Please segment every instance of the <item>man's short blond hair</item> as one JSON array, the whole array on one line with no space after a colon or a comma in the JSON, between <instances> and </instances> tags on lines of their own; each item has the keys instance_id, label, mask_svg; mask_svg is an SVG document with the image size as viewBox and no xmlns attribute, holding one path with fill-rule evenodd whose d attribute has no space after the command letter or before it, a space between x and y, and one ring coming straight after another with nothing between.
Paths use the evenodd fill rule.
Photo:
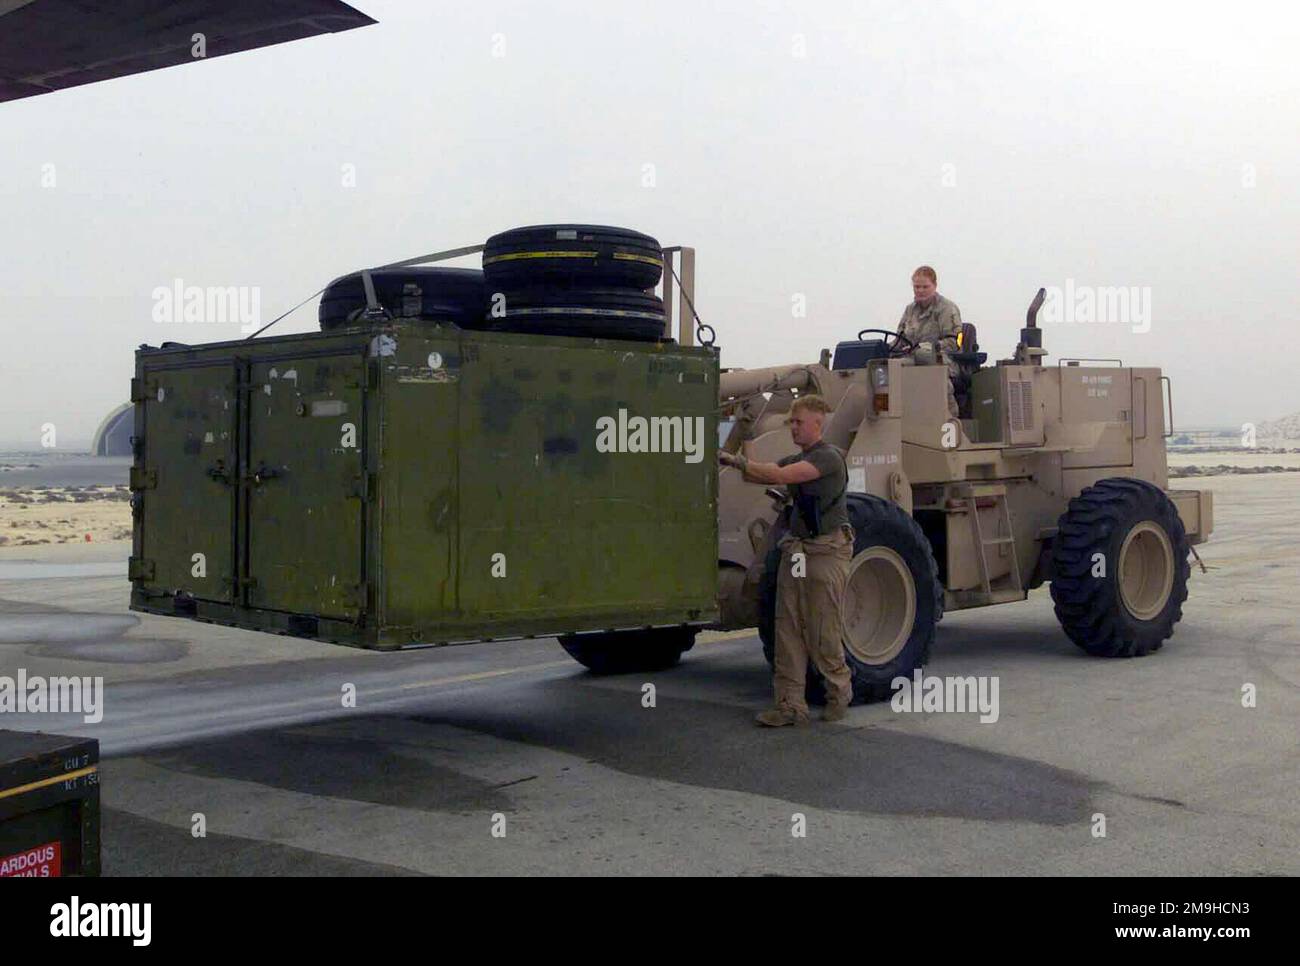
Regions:
<instances>
[{"instance_id":1,"label":"man's short blond hair","mask_svg":"<svg viewBox=\"0 0 1300 966\"><path fill-rule=\"evenodd\" d=\"M934 268L927 265L922 265L915 270L912 274L912 278L923 277L928 278L931 282L937 286L937 274Z\"/></svg>"},{"instance_id":2,"label":"man's short blond hair","mask_svg":"<svg viewBox=\"0 0 1300 966\"><path fill-rule=\"evenodd\" d=\"M817 394L798 395L791 406L790 412L806 411L821 414L823 417L831 412L831 408L824 398Z\"/></svg>"}]
</instances>

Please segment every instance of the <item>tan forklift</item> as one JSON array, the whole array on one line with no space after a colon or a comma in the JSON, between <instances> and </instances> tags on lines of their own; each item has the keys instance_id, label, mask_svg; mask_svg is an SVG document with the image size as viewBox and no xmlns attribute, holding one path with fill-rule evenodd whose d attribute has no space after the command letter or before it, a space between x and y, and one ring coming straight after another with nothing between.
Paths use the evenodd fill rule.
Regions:
<instances>
[{"instance_id":1,"label":"tan forklift","mask_svg":"<svg viewBox=\"0 0 1300 966\"><path fill-rule=\"evenodd\" d=\"M817 393L831 405L823 436L847 453L849 514L857 536L844 603L847 657L858 701L888 696L892 680L926 664L943 612L1027 599L1028 592L1049 581L1057 616L1069 639L1094 657L1132 657L1152 653L1171 636L1187 594L1189 556L1213 529L1211 492L1168 489L1165 440L1172 432L1170 381L1155 367L1126 367L1118 360L1065 359L1047 366L1036 316L1046 294L1038 291L1012 357L988 366L973 325L963 325L954 386L961 418L949 417L945 365L914 365L902 336L888 330L864 330L815 362L756 369L723 369L720 379L722 447L755 460L774 461L794 451L786 421L791 404L800 394ZM745 482L737 470L726 468L719 477L720 628L758 627L769 662L772 654L778 540L783 532L784 491ZM821 684L810 672L810 699L819 699Z\"/></svg>"}]
</instances>

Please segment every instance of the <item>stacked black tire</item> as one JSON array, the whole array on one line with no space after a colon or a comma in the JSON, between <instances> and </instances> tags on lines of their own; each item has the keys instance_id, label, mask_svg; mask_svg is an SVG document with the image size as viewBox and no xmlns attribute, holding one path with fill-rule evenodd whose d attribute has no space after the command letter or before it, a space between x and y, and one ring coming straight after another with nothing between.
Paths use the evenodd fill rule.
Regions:
<instances>
[{"instance_id":1,"label":"stacked black tire","mask_svg":"<svg viewBox=\"0 0 1300 966\"><path fill-rule=\"evenodd\" d=\"M586 225L545 225L513 229L488 238L482 260L488 300L483 327L493 330L648 341L664 338L664 305L653 291L663 274L662 250L656 239L629 229Z\"/></svg>"},{"instance_id":2,"label":"stacked black tire","mask_svg":"<svg viewBox=\"0 0 1300 966\"><path fill-rule=\"evenodd\" d=\"M653 293L663 273L662 251L657 239L625 228L584 225L545 225L513 229L490 237L485 246L482 271L439 267L388 268L370 271L379 310L367 316L368 305L361 272L338 278L323 293L319 309L320 325L323 331L399 318L455 325L462 328L644 341L664 339L664 302Z\"/></svg>"}]
</instances>

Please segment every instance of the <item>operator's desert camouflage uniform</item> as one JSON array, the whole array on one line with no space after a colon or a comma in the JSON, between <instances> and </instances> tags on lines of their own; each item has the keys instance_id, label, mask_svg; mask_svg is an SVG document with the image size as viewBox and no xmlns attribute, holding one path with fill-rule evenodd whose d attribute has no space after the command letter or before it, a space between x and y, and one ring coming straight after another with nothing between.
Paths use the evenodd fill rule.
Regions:
<instances>
[{"instance_id":1,"label":"operator's desert camouflage uniform","mask_svg":"<svg viewBox=\"0 0 1300 966\"><path fill-rule=\"evenodd\" d=\"M898 331L914 345L927 342L932 344L936 355L935 359L916 358L917 352L912 352L917 364L931 364L946 363L949 372L948 391L948 406L951 416L959 415L952 385L952 378L958 374L958 365L947 358L949 353L958 351L957 339L962 324L958 305L940 295L936 295L935 300L927 306L921 307L914 301L906 307L900 320Z\"/></svg>"}]
</instances>

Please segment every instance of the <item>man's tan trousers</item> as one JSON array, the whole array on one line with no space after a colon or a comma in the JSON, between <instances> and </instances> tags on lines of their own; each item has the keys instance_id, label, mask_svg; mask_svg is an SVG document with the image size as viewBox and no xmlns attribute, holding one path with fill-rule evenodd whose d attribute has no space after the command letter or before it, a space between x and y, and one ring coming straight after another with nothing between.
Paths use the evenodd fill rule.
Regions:
<instances>
[{"instance_id":1,"label":"man's tan trousers","mask_svg":"<svg viewBox=\"0 0 1300 966\"><path fill-rule=\"evenodd\" d=\"M838 531L815 538L801 539L792 535L784 536L778 545L782 551L777 582L774 661L774 688L776 705L803 715L808 713L805 692L807 666L810 661L825 680L827 701L848 705L851 699L850 672L845 662L843 644L844 637L841 605L853 552L853 530L846 524ZM802 553L802 567L794 555Z\"/></svg>"}]
</instances>

